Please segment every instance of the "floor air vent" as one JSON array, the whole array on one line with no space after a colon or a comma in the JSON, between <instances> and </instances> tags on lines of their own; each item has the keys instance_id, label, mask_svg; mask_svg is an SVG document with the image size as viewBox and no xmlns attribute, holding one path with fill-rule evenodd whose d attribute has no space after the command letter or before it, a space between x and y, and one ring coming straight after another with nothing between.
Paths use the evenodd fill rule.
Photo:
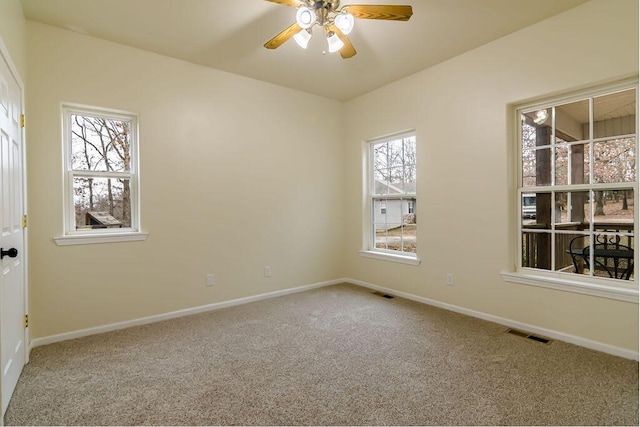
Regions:
<instances>
[{"instance_id":1,"label":"floor air vent","mask_svg":"<svg viewBox=\"0 0 640 427\"><path fill-rule=\"evenodd\" d=\"M391 299L395 298L393 297L395 296L391 295L377 291L373 292L374 295L380 296L384 298Z\"/></svg>"},{"instance_id":2,"label":"floor air vent","mask_svg":"<svg viewBox=\"0 0 640 427\"><path fill-rule=\"evenodd\" d=\"M546 338L537 336L520 330L514 329L509 329L508 328L507 333L515 335L520 337L529 339L546 344L552 343L551 342L551 340Z\"/></svg>"}]
</instances>

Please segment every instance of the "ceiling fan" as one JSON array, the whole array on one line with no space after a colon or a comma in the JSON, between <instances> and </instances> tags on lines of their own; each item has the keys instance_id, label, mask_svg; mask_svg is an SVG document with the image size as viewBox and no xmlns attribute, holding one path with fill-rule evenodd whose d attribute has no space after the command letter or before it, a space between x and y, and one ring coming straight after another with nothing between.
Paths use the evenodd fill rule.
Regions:
<instances>
[{"instance_id":1,"label":"ceiling fan","mask_svg":"<svg viewBox=\"0 0 640 427\"><path fill-rule=\"evenodd\" d=\"M316 25L323 28L327 40L329 53L339 51L342 57L346 59L354 56L356 51L347 36L354 27L354 18L361 19L370 19L408 21L413 14L412 7L407 5L345 5L340 8L340 0L266 0L274 3L297 8L296 21L263 45L268 49L275 49L293 37L301 47L306 48L312 36L312 28Z\"/></svg>"}]
</instances>

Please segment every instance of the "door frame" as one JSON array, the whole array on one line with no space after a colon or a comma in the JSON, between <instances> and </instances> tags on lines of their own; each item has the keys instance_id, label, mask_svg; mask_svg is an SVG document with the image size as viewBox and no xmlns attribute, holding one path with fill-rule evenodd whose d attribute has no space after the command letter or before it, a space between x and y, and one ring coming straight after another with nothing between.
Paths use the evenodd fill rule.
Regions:
<instances>
[{"instance_id":1,"label":"door frame","mask_svg":"<svg viewBox=\"0 0 640 427\"><path fill-rule=\"evenodd\" d=\"M24 83L18 71L6 45L0 35L0 60L4 60L8 66L13 77L16 81L20 90L21 114L24 118L25 110L25 90ZM23 247L22 264L24 289L24 306L23 308L25 316L29 313L28 308L29 304L28 279L28 227L25 227L23 219L22 240ZM23 218L27 218L27 181L26 156L27 158L25 125L21 127L22 173L22 187L20 191L22 192L22 208ZM28 363L31 346L29 338L29 328L27 325L24 329L25 357L24 364ZM1 392L1 377L0 375L0 394Z\"/></svg>"}]
</instances>

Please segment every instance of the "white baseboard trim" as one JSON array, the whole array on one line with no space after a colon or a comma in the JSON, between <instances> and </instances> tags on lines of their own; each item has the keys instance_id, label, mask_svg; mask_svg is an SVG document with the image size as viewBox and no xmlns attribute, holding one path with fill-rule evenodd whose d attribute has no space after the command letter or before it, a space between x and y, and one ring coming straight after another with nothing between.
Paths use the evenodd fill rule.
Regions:
<instances>
[{"instance_id":1,"label":"white baseboard trim","mask_svg":"<svg viewBox=\"0 0 640 427\"><path fill-rule=\"evenodd\" d=\"M382 292L414 301L510 327L537 334L550 338L598 351L636 361L640 360L640 356L638 352L594 341L568 334L469 309L385 287L350 278L341 278L257 295L175 311L157 315L75 331L33 339L30 343L28 350L40 346L73 339L157 322L249 303L342 283L348 283Z\"/></svg>"},{"instance_id":2,"label":"white baseboard trim","mask_svg":"<svg viewBox=\"0 0 640 427\"><path fill-rule=\"evenodd\" d=\"M399 291L358 280L349 278L345 278L336 282L339 283L345 282L360 286L436 307L485 320L495 323L533 333L557 340L613 355L637 361L639 360L639 353L634 351L598 342L584 338L524 323L465 308L404 292Z\"/></svg>"},{"instance_id":3,"label":"white baseboard trim","mask_svg":"<svg viewBox=\"0 0 640 427\"><path fill-rule=\"evenodd\" d=\"M83 337L157 322L206 312L263 300L337 284L345 282L347 280L339 279L322 282L256 295L247 297L180 310L146 317L90 328L59 334L33 339L30 343L28 350L41 346L54 343Z\"/></svg>"}]
</instances>

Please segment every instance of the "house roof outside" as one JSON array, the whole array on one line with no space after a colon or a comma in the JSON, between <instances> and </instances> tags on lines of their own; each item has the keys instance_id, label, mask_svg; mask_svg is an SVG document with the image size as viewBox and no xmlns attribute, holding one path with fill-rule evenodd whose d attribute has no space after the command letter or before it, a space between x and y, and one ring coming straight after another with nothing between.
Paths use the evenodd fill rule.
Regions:
<instances>
[{"instance_id":1,"label":"house roof outside","mask_svg":"<svg viewBox=\"0 0 640 427\"><path fill-rule=\"evenodd\" d=\"M391 183L375 179L375 186L374 190L376 195L393 195L412 194L416 193L416 182L395 183Z\"/></svg>"}]
</instances>

